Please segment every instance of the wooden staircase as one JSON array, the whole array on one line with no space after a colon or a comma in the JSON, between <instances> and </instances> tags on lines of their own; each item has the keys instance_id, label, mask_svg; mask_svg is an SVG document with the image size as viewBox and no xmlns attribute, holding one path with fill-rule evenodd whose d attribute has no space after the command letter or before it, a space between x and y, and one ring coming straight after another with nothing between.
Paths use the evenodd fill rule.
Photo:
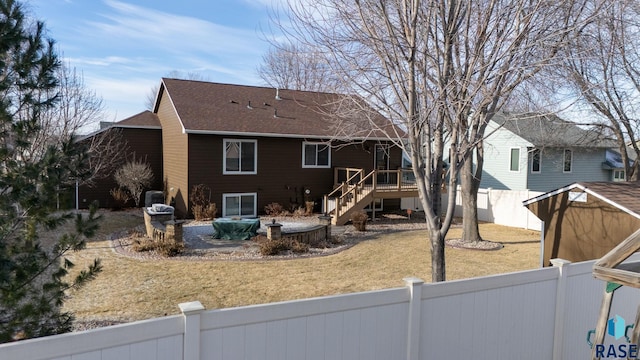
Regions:
<instances>
[{"instance_id":1,"label":"wooden staircase","mask_svg":"<svg viewBox=\"0 0 640 360\"><path fill-rule=\"evenodd\" d=\"M343 225L349 221L352 214L357 211L362 210L373 202L377 198L387 198L418 197L417 187L414 182L406 180L406 173L411 170L401 169L391 171L389 170L374 170L366 174L363 169L345 168L337 168L334 182L337 183L338 175L338 171L343 171L346 175L346 180L336 186L332 192L324 196L324 208L327 213L332 216L332 224L337 225ZM388 181L380 182L378 180L381 175Z\"/></svg>"}]
</instances>

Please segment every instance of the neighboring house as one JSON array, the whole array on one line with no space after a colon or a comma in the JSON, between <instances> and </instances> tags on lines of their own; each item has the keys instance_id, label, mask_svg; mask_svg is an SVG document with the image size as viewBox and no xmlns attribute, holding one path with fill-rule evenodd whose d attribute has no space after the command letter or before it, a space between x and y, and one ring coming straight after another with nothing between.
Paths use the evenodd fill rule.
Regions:
<instances>
[{"instance_id":1,"label":"neighboring house","mask_svg":"<svg viewBox=\"0 0 640 360\"><path fill-rule=\"evenodd\" d=\"M332 94L224 84L163 78L152 110L159 120L162 130L162 178L168 197L167 201L175 206L176 215L183 218L190 213L190 191L195 185L204 184L211 189L210 200L218 206L218 216L234 216L253 217L263 213L266 205L276 202L287 208L291 206L304 206L305 201L314 201L319 212L323 196L335 189L337 170L342 167L359 168L369 171L401 168L402 154L399 148L392 146L384 132L378 129L393 130L391 123L379 114L365 107L349 106L343 96ZM384 208L399 208L400 199L384 199ZM339 110L340 117L331 116Z\"/></svg>"},{"instance_id":2,"label":"neighboring house","mask_svg":"<svg viewBox=\"0 0 640 360\"><path fill-rule=\"evenodd\" d=\"M575 262L601 258L621 242L640 228L640 184L636 182L579 182L538 196L523 202L525 206L543 221L544 244L543 249L543 266L549 266L552 258L561 258Z\"/></svg>"},{"instance_id":3,"label":"neighboring house","mask_svg":"<svg viewBox=\"0 0 640 360\"><path fill-rule=\"evenodd\" d=\"M114 169L135 157L139 159L143 159L149 164L155 175L152 188L162 190L162 133L159 121L155 113L146 111L115 123L101 123L102 128L94 133L82 137L78 141L87 143L99 136L112 136L116 138L115 145L123 148L122 157L113 159ZM91 185L81 185L78 189L77 207L86 208L94 201L98 201L100 207L112 208L117 205L109 192L118 186L111 172Z\"/></svg>"},{"instance_id":4,"label":"neighboring house","mask_svg":"<svg viewBox=\"0 0 640 360\"><path fill-rule=\"evenodd\" d=\"M481 184L481 188L513 190L550 191L578 181L613 181L625 178L621 160L615 161L616 153L612 148L616 146L614 142L603 139L601 135L594 131L584 129L575 124L561 119L554 115L522 114L518 115L501 113L495 116L486 129L487 137L484 142L484 164Z\"/></svg>"}]
</instances>

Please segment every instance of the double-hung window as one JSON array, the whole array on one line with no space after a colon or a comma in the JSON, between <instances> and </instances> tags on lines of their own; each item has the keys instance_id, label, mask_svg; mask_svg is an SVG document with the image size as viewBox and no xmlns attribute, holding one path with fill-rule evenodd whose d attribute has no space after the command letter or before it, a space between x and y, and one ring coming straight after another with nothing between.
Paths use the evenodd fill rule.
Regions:
<instances>
[{"instance_id":1,"label":"double-hung window","mask_svg":"<svg viewBox=\"0 0 640 360\"><path fill-rule=\"evenodd\" d=\"M531 173L540 173L541 171L541 150L539 149L533 149L531 152Z\"/></svg>"},{"instance_id":2,"label":"double-hung window","mask_svg":"<svg viewBox=\"0 0 640 360\"><path fill-rule=\"evenodd\" d=\"M327 143L303 142L303 149L302 154L303 168L329 168L331 165L331 156L330 145Z\"/></svg>"},{"instance_id":3,"label":"double-hung window","mask_svg":"<svg viewBox=\"0 0 640 360\"><path fill-rule=\"evenodd\" d=\"M563 155L563 172L566 173L570 173L572 170L572 165L573 155L572 150L568 149L565 149Z\"/></svg>"},{"instance_id":4,"label":"double-hung window","mask_svg":"<svg viewBox=\"0 0 640 360\"><path fill-rule=\"evenodd\" d=\"M257 193L229 193L227 194L223 194L223 204L222 213L223 217L232 217L236 216L241 217L253 217L257 216Z\"/></svg>"},{"instance_id":5,"label":"double-hung window","mask_svg":"<svg viewBox=\"0 0 640 360\"><path fill-rule=\"evenodd\" d=\"M257 140L224 139L223 170L223 174L257 174Z\"/></svg>"},{"instance_id":6,"label":"double-hung window","mask_svg":"<svg viewBox=\"0 0 640 360\"><path fill-rule=\"evenodd\" d=\"M518 148L511 148L510 151L510 165L509 170L513 172L517 172L521 169L519 169L520 161L520 149Z\"/></svg>"}]
</instances>

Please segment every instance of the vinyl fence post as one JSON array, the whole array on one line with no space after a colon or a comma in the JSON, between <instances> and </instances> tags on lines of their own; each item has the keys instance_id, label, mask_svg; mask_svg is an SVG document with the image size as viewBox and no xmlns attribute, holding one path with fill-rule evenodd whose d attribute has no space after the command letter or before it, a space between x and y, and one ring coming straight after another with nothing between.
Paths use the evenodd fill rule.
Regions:
<instances>
[{"instance_id":1,"label":"vinyl fence post","mask_svg":"<svg viewBox=\"0 0 640 360\"><path fill-rule=\"evenodd\" d=\"M563 340L564 335L565 315L564 317L566 303L567 273L567 269L571 263L571 261L560 259L551 259L550 261L554 267L558 268L558 278L556 294L555 319L554 328L553 359L558 360L562 359L564 339Z\"/></svg>"},{"instance_id":2,"label":"vinyl fence post","mask_svg":"<svg viewBox=\"0 0 640 360\"><path fill-rule=\"evenodd\" d=\"M407 346L407 360L419 360L421 322L421 299L423 280L415 277L411 277L403 279L409 291L409 300L408 323Z\"/></svg>"},{"instance_id":3,"label":"vinyl fence post","mask_svg":"<svg viewBox=\"0 0 640 360\"><path fill-rule=\"evenodd\" d=\"M184 330L183 353L183 360L200 360L200 315L205 309L203 305L198 301L183 303L179 304L179 306L184 318Z\"/></svg>"}]
</instances>

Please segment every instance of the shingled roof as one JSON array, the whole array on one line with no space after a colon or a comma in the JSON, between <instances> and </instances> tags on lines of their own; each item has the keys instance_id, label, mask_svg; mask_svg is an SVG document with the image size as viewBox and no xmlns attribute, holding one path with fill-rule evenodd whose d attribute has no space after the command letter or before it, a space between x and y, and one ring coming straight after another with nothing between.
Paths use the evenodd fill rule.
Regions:
<instances>
[{"instance_id":1,"label":"shingled roof","mask_svg":"<svg viewBox=\"0 0 640 360\"><path fill-rule=\"evenodd\" d=\"M493 120L500 125L537 147L598 147L603 148L616 147L615 142L607 139L599 132L593 129L583 129L575 123L564 120L553 114L543 114L525 113L521 114L499 113L494 116Z\"/></svg>"},{"instance_id":2,"label":"shingled roof","mask_svg":"<svg viewBox=\"0 0 640 360\"><path fill-rule=\"evenodd\" d=\"M127 118L113 124L113 126L120 127L125 127L148 128L161 128L160 122L156 114L150 111L144 111L128 118Z\"/></svg>"},{"instance_id":3,"label":"shingled roof","mask_svg":"<svg viewBox=\"0 0 640 360\"><path fill-rule=\"evenodd\" d=\"M163 78L156 104L155 113L163 96L167 96L176 111L185 133L222 134L235 134L288 137L318 138L387 139L385 131L392 135L397 129L384 117L363 104L358 98L334 94L226 84L198 81Z\"/></svg>"},{"instance_id":4,"label":"shingled roof","mask_svg":"<svg viewBox=\"0 0 640 360\"><path fill-rule=\"evenodd\" d=\"M567 191L572 191L581 190L600 199L621 210L637 218L640 218L640 182L578 182L554 191L549 192L523 202L525 206L530 204Z\"/></svg>"}]
</instances>

